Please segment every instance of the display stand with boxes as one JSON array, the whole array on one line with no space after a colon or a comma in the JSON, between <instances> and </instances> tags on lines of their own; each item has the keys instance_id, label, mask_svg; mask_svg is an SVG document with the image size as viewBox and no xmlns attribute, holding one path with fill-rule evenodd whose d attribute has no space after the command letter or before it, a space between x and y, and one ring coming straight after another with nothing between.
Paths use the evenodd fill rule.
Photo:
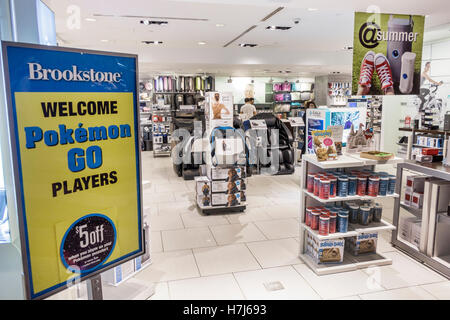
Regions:
<instances>
[{"instance_id":1,"label":"display stand with boxes","mask_svg":"<svg viewBox=\"0 0 450 320\"><path fill-rule=\"evenodd\" d=\"M397 181L402 181L406 170L409 175L406 179L405 195L395 200L393 223L399 228L392 233L392 243L401 250L450 279L450 168L439 163L421 164L406 162L397 166Z\"/></svg>"},{"instance_id":2,"label":"display stand with boxes","mask_svg":"<svg viewBox=\"0 0 450 320\"><path fill-rule=\"evenodd\" d=\"M206 129L209 139L209 147L206 153L209 158L205 165L200 166L201 175L195 178L196 198L196 203L201 212L205 214L237 212L241 212L245 210L246 194L245 196L246 184L246 158L245 137L241 136L233 129L233 97L231 93L225 93L211 92L206 95L205 113L206 123ZM230 132L235 133L234 137L227 136Z\"/></svg>"},{"instance_id":3,"label":"display stand with boxes","mask_svg":"<svg viewBox=\"0 0 450 320\"><path fill-rule=\"evenodd\" d=\"M302 168L300 218L300 257L317 275L322 275L355 270L372 266L390 265L393 261L376 252L379 231L394 230L394 226L382 219L382 206L372 203L382 198L398 198L395 176L390 176L380 173L378 179L372 174L376 164L381 164L374 160L361 158L358 154L348 155L344 154L336 160L324 161L318 161L316 155L304 155L302 161ZM397 163L403 160L397 158L383 162L382 164ZM318 184L314 188L314 183L311 179L315 179Z\"/></svg>"},{"instance_id":4,"label":"display stand with boxes","mask_svg":"<svg viewBox=\"0 0 450 320\"><path fill-rule=\"evenodd\" d=\"M243 212L246 208L246 177L245 166L223 165L216 167L206 165L201 167L204 175L195 178L196 186L196 202L198 207L202 213L207 214L234 212Z\"/></svg>"}]
</instances>

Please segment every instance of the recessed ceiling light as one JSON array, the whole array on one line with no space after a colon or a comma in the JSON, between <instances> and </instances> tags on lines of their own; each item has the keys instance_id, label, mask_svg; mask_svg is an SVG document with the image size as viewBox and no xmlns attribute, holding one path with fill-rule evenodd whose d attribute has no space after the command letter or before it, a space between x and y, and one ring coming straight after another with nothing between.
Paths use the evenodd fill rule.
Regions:
<instances>
[{"instance_id":1,"label":"recessed ceiling light","mask_svg":"<svg viewBox=\"0 0 450 320\"><path fill-rule=\"evenodd\" d=\"M216 27L223 27L226 25L222 24L216 24Z\"/></svg>"},{"instance_id":2,"label":"recessed ceiling light","mask_svg":"<svg viewBox=\"0 0 450 320\"><path fill-rule=\"evenodd\" d=\"M312 12L313 11L318 11L318 9L316 8L308 8L308 11Z\"/></svg>"},{"instance_id":3,"label":"recessed ceiling light","mask_svg":"<svg viewBox=\"0 0 450 320\"><path fill-rule=\"evenodd\" d=\"M143 43L148 44L152 44L156 45L163 44L163 41L142 41Z\"/></svg>"},{"instance_id":4,"label":"recessed ceiling light","mask_svg":"<svg viewBox=\"0 0 450 320\"><path fill-rule=\"evenodd\" d=\"M94 18L85 18L85 21L92 22L98 21Z\"/></svg>"},{"instance_id":5,"label":"recessed ceiling light","mask_svg":"<svg viewBox=\"0 0 450 320\"><path fill-rule=\"evenodd\" d=\"M197 43L199 44L197 45L206 45L206 42L201 41Z\"/></svg>"},{"instance_id":6,"label":"recessed ceiling light","mask_svg":"<svg viewBox=\"0 0 450 320\"><path fill-rule=\"evenodd\" d=\"M268 30L287 30L291 29L291 27L285 26L269 26L265 28Z\"/></svg>"},{"instance_id":7,"label":"recessed ceiling light","mask_svg":"<svg viewBox=\"0 0 450 320\"><path fill-rule=\"evenodd\" d=\"M152 25L165 26L169 23L167 21L163 21L149 20L141 20L140 23L146 25Z\"/></svg>"},{"instance_id":8,"label":"recessed ceiling light","mask_svg":"<svg viewBox=\"0 0 450 320\"><path fill-rule=\"evenodd\" d=\"M104 39L102 39L101 42L108 42L110 40Z\"/></svg>"}]
</instances>

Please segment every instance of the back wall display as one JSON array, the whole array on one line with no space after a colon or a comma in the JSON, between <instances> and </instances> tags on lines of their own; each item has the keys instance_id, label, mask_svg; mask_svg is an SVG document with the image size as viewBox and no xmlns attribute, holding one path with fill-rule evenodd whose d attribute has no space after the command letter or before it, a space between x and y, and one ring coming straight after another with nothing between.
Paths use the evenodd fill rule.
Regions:
<instances>
[{"instance_id":1,"label":"back wall display","mask_svg":"<svg viewBox=\"0 0 450 320\"><path fill-rule=\"evenodd\" d=\"M419 94L424 28L424 16L412 15L399 15L356 12L355 17L354 43L353 50L353 68L352 91L353 95L390 95L394 94L403 95Z\"/></svg>"}]
</instances>

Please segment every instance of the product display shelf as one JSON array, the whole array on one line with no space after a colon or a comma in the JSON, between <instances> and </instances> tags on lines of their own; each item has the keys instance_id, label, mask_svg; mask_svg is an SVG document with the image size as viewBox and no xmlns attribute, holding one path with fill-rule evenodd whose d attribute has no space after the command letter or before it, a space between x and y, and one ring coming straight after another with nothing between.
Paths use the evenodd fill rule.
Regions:
<instances>
[{"instance_id":1,"label":"product display shelf","mask_svg":"<svg viewBox=\"0 0 450 320\"><path fill-rule=\"evenodd\" d=\"M401 238L398 230L397 229L392 232L392 244L410 256L430 267L450 279L450 255L446 254L438 256L431 256L422 252L413 244ZM439 163L419 164L409 161L397 165L397 183L396 190L400 190L401 184L405 170L411 171L445 180L450 181L450 167L446 167ZM399 225L400 215L400 208L404 208L409 211L415 211L418 215L420 208L416 211L411 209L411 208L400 201L401 195L396 200L394 206L393 224L397 227ZM449 216L437 213L436 223L448 221L450 225L450 218ZM436 241L436 235L433 235L434 241Z\"/></svg>"},{"instance_id":2,"label":"product display shelf","mask_svg":"<svg viewBox=\"0 0 450 320\"><path fill-rule=\"evenodd\" d=\"M419 218L421 218L422 214L422 209L420 208L416 208L408 205L403 201L400 202L400 207L406 210L410 213Z\"/></svg>"},{"instance_id":3,"label":"product display shelf","mask_svg":"<svg viewBox=\"0 0 450 320\"><path fill-rule=\"evenodd\" d=\"M170 126L171 122L171 110L152 110L152 116L163 116L167 118L166 120L162 121L157 121L155 122L152 118L152 123L153 145L153 157L166 156L170 156L171 154ZM167 142L162 142L157 140L157 136L162 134L167 136ZM164 131L156 131L155 124L164 125L165 127Z\"/></svg>"},{"instance_id":4,"label":"product display shelf","mask_svg":"<svg viewBox=\"0 0 450 320\"><path fill-rule=\"evenodd\" d=\"M308 192L307 190L303 190L305 194L314 199L320 202L327 203L343 201L365 200L376 200L386 198L395 198L400 196L396 193L392 194L388 194L385 196L379 196L375 197L369 196L362 196L354 195L356 196L339 197L335 197L327 199L322 199L312 193Z\"/></svg>"},{"instance_id":5,"label":"product display shelf","mask_svg":"<svg viewBox=\"0 0 450 320\"><path fill-rule=\"evenodd\" d=\"M379 162L368 159L347 155L339 156L337 160L319 162L315 155L310 155L303 156L302 165L301 194L300 203L300 252L299 257L318 275L324 275L352 271L373 266L380 266L392 264L392 260L379 253L375 253L363 254L355 256L348 252L344 248L343 262L339 263L321 264L317 264L306 252L306 235L309 233L318 240L326 240L339 239L357 236L362 233L377 232L385 230L397 230L395 226L383 220L377 223L373 222L367 226L349 223L347 233L336 233L325 236L319 235L317 231L310 228L303 223L305 216L305 211L309 197L315 204L330 202L360 200L375 200L381 198L390 198L399 199L398 193L391 194L386 196L375 197L363 196L337 197L326 200L321 199L308 192L306 188L307 173L310 168L313 170L345 168L360 168L369 167L373 169ZM380 164L385 164L381 161Z\"/></svg>"},{"instance_id":6,"label":"product display shelf","mask_svg":"<svg viewBox=\"0 0 450 320\"><path fill-rule=\"evenodd\" d=\"M371 159L363 158L360 155L360 153L347 153L346 155L350 157L354 158L360 161L363 161L365 165L372 165L391 164L395 164L404 162L404 159L396 156L394 156L394 158L384 161L380 161Z\"/></svg>"},{"instance_id":7,"label":"product display shelf","mask_svg":"<svg viewBox=\"0 0 450 320\"><path fill-rule=\"evenodd\" d=\"M318 161L315 155L313 154L307 154L309 155L304 155L304 160L312 164L321 169L345 168L356 167L361 167L365 166L365 162L361 160L359 160L351 156L345 155L339 156L337 160L331 161Z\"/></svg>"},{"instance_id":8,"label":"product display shelf","mask_svg":"<svg viewBox=\"0 0 450 320\"><path fill-rule=\"evenodd\" d=\"M197 202L197 206L201 213L206 215L217 214L218 214L239 213L244 212L246 208L246 204L242 203L238 206L229 207L225 206L200 206Z\"/></svg>"}]
</instances>

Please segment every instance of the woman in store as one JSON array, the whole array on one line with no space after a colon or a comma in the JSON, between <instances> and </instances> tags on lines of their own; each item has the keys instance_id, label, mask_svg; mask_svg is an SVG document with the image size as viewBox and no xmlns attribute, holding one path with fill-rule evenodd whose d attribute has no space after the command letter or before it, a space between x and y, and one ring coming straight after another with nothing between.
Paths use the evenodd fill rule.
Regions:
<instances>
[{"instance_id":1,"label":"woman in store","mask_svg":"<svg viewBox=\"0 0 450 320\"><path fill-rule=\"evenodd\" d=\"M421 86L423 86L425 82L426 81L427 81L431 84L438 86L442 85L443 83L442 81L438 82L432 79L429 74L431 67L431 62L429 61L427 62L426 63L424 69L421 76Z\"/></svg>"},{"instance_id":2,"label":"woman in store","mask_svg":"<svg viewBox=\"0 0 450 320\"><path fill-rule=\"evenodd\" d=\"M240 112L242 121L244 121L248 120L257 114L256 108L253 104L254 102L254 98L245 98L245 103L241 108Z\"/></svg>"}]
</instances>

